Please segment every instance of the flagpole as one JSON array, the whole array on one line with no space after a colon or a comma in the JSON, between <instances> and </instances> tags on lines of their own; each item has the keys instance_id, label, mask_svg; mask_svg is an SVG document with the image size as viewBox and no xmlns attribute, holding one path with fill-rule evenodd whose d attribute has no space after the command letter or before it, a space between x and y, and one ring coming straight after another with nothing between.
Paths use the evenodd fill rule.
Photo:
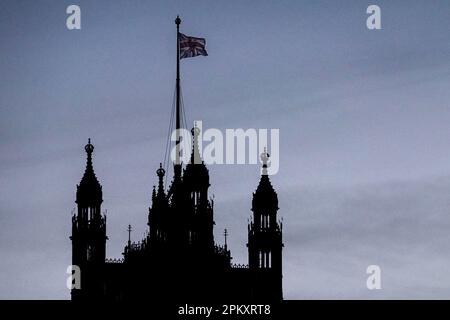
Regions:
<instances>
[{"instance_id":1,"label":"flagpole","mask_svg":"<svg viewBox=\"0 0 450 320\"><path fill-rule=\"evenodd\" d=\"M175 178L180 178L181 176L180 148L180 131L181 127L180 120L180 59L179 36L179 27L181 20L179 16L175 20L177 31L177 65L176 88L176 147L175 172Z\"/></svg>"}]
</instances>

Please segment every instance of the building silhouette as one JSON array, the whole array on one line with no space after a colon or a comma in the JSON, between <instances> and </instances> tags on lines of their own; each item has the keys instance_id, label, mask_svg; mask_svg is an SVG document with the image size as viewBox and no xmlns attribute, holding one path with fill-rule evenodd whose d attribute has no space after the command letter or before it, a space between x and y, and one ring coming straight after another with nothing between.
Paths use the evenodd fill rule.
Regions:
<instances>
[{"instance_id":1,"label":"building silhouette","mask_svg":"<svg viewBox=\"0 0 450 320\"><path fill-rule=\"evenodd\" d=\"M193 142L190 160L184 168L180 160L181 99L180 94L180 38L179 27L181 20L178 16L175 21L177 28L176 126L177 137L173 179L166 191L164 184L165 171L161 163L157 172L158 186L153 188L151 206L148 213L148 235L138 243L131 243L130 235L121 260L106 260L106 216L101 213L103 198L102 187L95 175L92 160L93 146L90 139L85 147L87 155L86 169L76 192L77 213L72 216L72 264L78 266L81 272L81 287L72 289L71 294L73 300L105 299L110 300L178 300L183 302L195 300L208 301L240 300L277 301L282 300L282 224L277 220L278 202L277 194L271 184L267 171L269 155L265 150L261 156L263 167L259 185L253 194L252 207L253 216L248 226L248 265L234 265L226 243L222 246L216 244L214 238L214 201L207 196L210 185L209 172L200 155L198 144L200 131L196 126L191 130ZM204 39L186 37L192 39L183 44L183 50L193 50L189 56L206 55Z\"/></svg>"},{"instance_id":2,"label":"building silhouette","mask_svg":"<svg viewBox=\"0 0 450 320\"><path fill-rule=\"evenodd\" d=\"M106 259L106 216L101 213L103 198L102 187L94 172L92 158L94 148L90 140L85 147L87 155L86 169L76 192L77 211L72 218L72 264L81 267L81 289L72 289L71 295L73 300L107 299L105 300L167 299L184 301L199 300L205 301L242 300L260 300L275 301L282 300L282 224L277 220L278 202L277 194L272 186L267 173L268 153L264 152L261 156L263 164L262 174L252 200L252 219L248 226L248 265L236 265L231 263L232 257L227 245L220 246L215 243L213 231L214 223L214 201L207 196L210 185L209 172L203 161L193 161L199 154L197 141L198 131L193 129L193 147L191 160L182 171L182 165L175 165L174 176L170 186L166 192L164 184L165 171L161 166L156 172L158 179L158 186L153 188L151 206L148 213L149 234L139 243L133 243L129 240L124 249L123 259L117 260Z\"/></svg>"}]
</instances>

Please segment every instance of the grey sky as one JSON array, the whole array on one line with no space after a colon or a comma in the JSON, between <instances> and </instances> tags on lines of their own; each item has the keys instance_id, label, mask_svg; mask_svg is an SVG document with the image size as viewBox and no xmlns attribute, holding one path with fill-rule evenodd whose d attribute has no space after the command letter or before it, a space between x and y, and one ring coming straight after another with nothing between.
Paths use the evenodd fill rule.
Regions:
<instances>
[{"instance_id":1,"label":"grey sky","mask_svg":"<svg viewBox=\"0 0 450 320\"><path fill-rule=\"evenodd\" d=\"M119 257L127 237L126 225L134 225L133 240L143 238L155 171L163 157L175 79L175 16L181 14L183 34L206 37L209 56L182 60L182 85L188 121L203 120L203 128L280 128L280 172L271 178L280 198L280 215L285 218L284 289L287 298L450 298L450 235L450 68L448 32L450 24L450 3L446 1L133 1L20 1L4 0L0 2L0 252L0 298L69 299L65 271L71 260L70 214L75 205L75 186L80 181L85 165L84 146L90 136L95 146L94 167L105 192L103 208L108 210L108 257ZM246 263L246 221L250 215L251 195L260 179L257 165L210 166L211 194L215 194L216 240L222 242L222 230L227 226L234 262ZM82 31L67 31L65 7L76 2L82 9ZM370 264L381 265L383 290L367 291L365 269ZM382 31L368 31L365 24L367 5L378 4L382 12Z\"/></svg>"}]
</instances>

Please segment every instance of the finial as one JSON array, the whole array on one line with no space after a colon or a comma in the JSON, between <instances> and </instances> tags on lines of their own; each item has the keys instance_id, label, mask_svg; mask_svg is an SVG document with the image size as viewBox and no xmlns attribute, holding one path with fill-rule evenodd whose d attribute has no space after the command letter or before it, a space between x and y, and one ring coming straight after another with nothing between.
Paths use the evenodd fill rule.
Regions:
<instances>
[{"instance_id":1,"label":"finial","mask_svg":"<svg viewBox=\"0 0 450 320\"><path fill-rule=\"evenodd\" d=\"M159 180L158 185L158 190L156 195L155 190L154 188L153 192L153 195L159 197L165 197L164 192L164 185L163 178L164 180L165 171L162 166L162 163L160 163L160 167L159 168L156 172L158 176Z\"/></svg>"},{"instance_id":2,"label":"finial","mask_svg":"<svg viewBox=\"0 0 450 320\"><path fill-rule=\"evenodd\" d=\"M194 122L194 126L191 130L192 136L193 134L194 139L199 136L201 132L200 127L199 129L196 122Z\"/></svg>"},{"instance_id":3,"label":"finial","mask_svg":"<svg viewBox=\"0 0 450 320\"><path fill-rule=\"evenodd\" d=\"M163 178L165 174L165 171L162 166L162 163L160 163L160 167L156 172L159 178Z\"/></svg>"},{"instance_id":4,"label":"finial","mask_svg":"<svg viewBox=\"0 0 450 320\"><path fill-rule=\"evenodd\" d=\"M268 166L268 161L270 156L267 152L267 148L265 146L264 148L264 152L262 153L260 157L263 165L262 166L262 173L263 175L267 175L268 174L267 170Z\"/></svg>"},{"instance_id":5,"label":"finial","mask_svg":"<svg viewBox=\"0 0 450 320\"><path fill-rule=\"evenodd\" d=\"M91 140L92 139L88 138L88 144L85 146L85 150L88 154L89 155L93 152L94 148L95 147L91 144Z\"/></svg>"},{"instance_id":6,"label":"finial","mask_svg":"<svg viewBox=\"0 0 450 320\"><path fill-rule=\"evenodd\" d=\"M201 129L197 126L197 122L194 122L194 126L191 130L191 132L193 137L193 141L191 159L191 163L194 164L200 164L203 162L202 161L199 148L199 137L201 133Z\"/></svg>"},{"instance_id":7,"label":"finial","mask_svg":"<svg viewBox=\"0 0 450 320\"><path fill-rule=\"evenodd\" d=\"M176 25L179 26L181 22L181 20L178 14L177 17L175 20Z\"/></svg>"},{"instance_id":8,"label":"finial","mask_svg":"<svg viewBox=\"0 0 450 320\"><path fill-rule=\"evenodd\" d=\"M224 234L225 244L225 250L227 247L227 240L228 232L226 228L224 230L223 236Z\"/></svg>"},{"instance_id":9,"label":"finial","mask_svg":"<svg viewBox=\"0 0 450 320\"><path fill-rule=\"evenodd\" d=\"M131 244L131 234L132 228L130 224L127 229L128 233L128 245L130 248Z\"/></svg>"}]
</instances>

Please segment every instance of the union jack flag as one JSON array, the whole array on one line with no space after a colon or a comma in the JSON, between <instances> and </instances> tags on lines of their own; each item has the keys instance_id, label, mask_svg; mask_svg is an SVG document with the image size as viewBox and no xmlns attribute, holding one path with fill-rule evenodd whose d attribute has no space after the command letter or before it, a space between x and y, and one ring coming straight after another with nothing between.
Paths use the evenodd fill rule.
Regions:
<instances>
[{"instance_id":1,"label":"union jack flag","mask_svg":"<svg viewBox=\"0 0 450 320\"><path fill-rule=\"evenodd\" d=\"M179 41L180 59L193 57L201 55L204 56L208 56L208 55L205 48L206 42L207 41L203 38L199 38L187 36L181 33L179 33Z\"/></svg>"}]
</instances>

